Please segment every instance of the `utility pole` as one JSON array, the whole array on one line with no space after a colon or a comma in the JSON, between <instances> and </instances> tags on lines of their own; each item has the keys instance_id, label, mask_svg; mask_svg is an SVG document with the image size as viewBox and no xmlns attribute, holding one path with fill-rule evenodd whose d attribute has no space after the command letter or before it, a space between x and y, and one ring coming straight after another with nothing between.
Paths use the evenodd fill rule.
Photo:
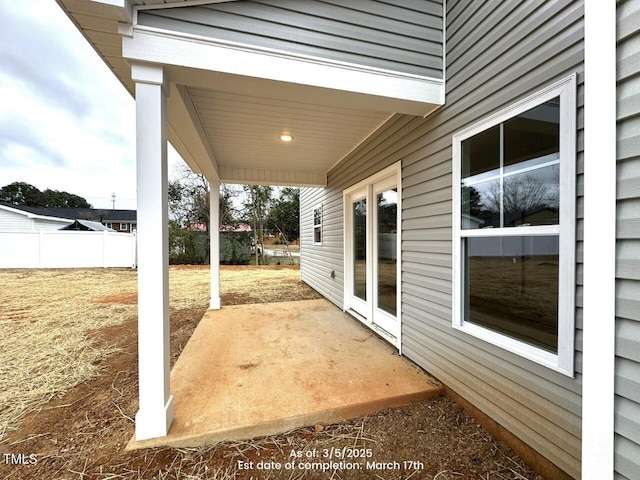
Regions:
<instances>
[{"instance_id":1,"label":"utility pole","mask_svg":"<svg viewBox=\"0 0 640 480\"><path fill-rule=\"evenodd\" d=\"M115 209L115 201L116 197L115 193L112 193L111 197L112 201L112 209Z\"/></svg>"}]
</instances>

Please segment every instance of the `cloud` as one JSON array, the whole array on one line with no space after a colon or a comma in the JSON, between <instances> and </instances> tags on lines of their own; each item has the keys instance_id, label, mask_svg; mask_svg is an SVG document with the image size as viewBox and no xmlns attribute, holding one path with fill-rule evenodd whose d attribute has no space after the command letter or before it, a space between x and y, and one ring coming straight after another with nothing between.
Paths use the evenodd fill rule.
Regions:
<instances>
[{"instance_id":1,"label":"cloud","mask_svg":"<svg viewBox=\"0 0 640 480\"><path fill-rule=\"evenodd\" d=\"M28 163L35 167L41 164L45 164L60 167L68 166L68 160L59 152L52 149L41 133L34 129L22 119L10 118L0 119L0 161L4 167L14 167L23 166ZM32 160L37 158L37 163Z\"/></svg>"},{"instance_id":2,"label":"cloud","mask_svg":"<svg viewBox=\"0 0 640 480\"><path fill-rule=\"evenodd\" d=\"M3 17L3 27L0 31L0 71L3 76L13 79L20 78L20 88L31 93L50 105L67 110L72 114L81 117L89 115L91 110L90 101L85 96L77 83L73 81L75 73L79 71L84 59L59 36L57 28L43 28L37 18L20 14L19 11L9 9L5 3L1 13ZM53 21L51 26L55 27L57 22Z\"/></svg>"},{"instance_id":3,"label":"cloud","mask_svg":"<svg viewBox=\"0 0 640 480\"><path fill-rule=\"evenodd\" d=\"M0 0L0 17L2 21L0 32L0 161L0 186L16 181L26 181L42 189L50 188L102 199L96 207L109 207L112 190L121 200L135 198L135 118L134 101L54 1L40 0L5 2Z\"/></svg>"}]
</instances>

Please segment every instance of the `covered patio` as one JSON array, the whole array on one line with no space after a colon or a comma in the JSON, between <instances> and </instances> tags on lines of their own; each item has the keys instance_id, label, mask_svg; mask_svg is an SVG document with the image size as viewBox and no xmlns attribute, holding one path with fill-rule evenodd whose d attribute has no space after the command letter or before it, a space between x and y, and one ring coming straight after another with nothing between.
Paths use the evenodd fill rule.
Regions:
<instances>
[{"instance_id":1,"label":"covered patio","mask_svg":"<svg viewBox=\"0 0 640 480\"><path fill-rule=\"evenodd\" d=\"M171 384L174 401L174 420L167 436L141 441L131 440L126 448L133 449L162 446L193 447L229 440L237 440L282 433L302 426L331 423L439 395L443 389L435 380L397 354L396 349L324 299L277 303L232 306L207 311L171 372Z\"/></svg>"},{"instance_id":2,"label":"covered patio","mask_svg":"<svg viewBox=\"0 0 640 480\"><path fill-rule=\"evenodd\" d=\"M385 396L376 396L396 381L401 359L378 352L367 365L368 351L375 339L352 342L352 347L337 348L338 343L361 336L339 332L353 323L332 306L324 327L305 336L290 337L297 329L286 328L286 322L318 317L293 308L289 315L269 321L259 348L253 323L242 336L238 325L216 328L209 334L197 333L171 376L169 363L167 141L171 143L194 172L204 174L210 185L210 225L219 224L219 183L326 187L328 172L397 113L424 117L444 104L443 8L435 2L420 14L400 6L383 6L383 12L324 5L320 2L291 3L292 13L276 3L263 7L242 1L159 0L56 0L136 101L136 140L138 235L139 410L136 416L136 438L139 442L168 435L209 438L209 423L222 430L235 428L237 436L250 424L262 427L250 432L265 433L277 423L286 428L365 410ZM299 349L311 352L318 337L327 340L321 357L301 358L282 370L265 366L283 355L267 349L293 342L288 351ZM211 310L220 310L218 228L211 229ZM290 414L287 418L261 418L262 407L254 407L256 417L243 420L234 405L250 406L259 400ZM243 389L233 383L236 376L254 384L270 379L257 397L235 397ZM294 402L275 407L272 385L285 385L290 375L305 375L282 390L283 400ZM198 332L204 331L210 322L226 316L225 309L208 314ZM292 407L314 404L306 399L314 393L319 403L309 414ZM262 363L233 356L257 353L265 351ZM210 388L208 395L189 395L193 386ZM218 410L226 421L206 420ZM373 45L385 45L381 55L371 53ZM416 395L419 389L397 394L406 399ZM335 392L345 392L350 398L335 398ZM390 358L398 370L386 370ZM234 323L249 313L232 315ZM354 38L352 24L359 25ZM336 272L326 271L328 279Z\"/></svg>"}]
</instances>

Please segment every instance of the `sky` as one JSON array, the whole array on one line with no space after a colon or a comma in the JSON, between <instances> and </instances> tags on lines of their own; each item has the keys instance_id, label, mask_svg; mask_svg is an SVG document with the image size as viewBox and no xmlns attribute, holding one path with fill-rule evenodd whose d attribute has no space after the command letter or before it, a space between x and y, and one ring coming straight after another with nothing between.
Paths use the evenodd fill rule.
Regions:
<instances>
[{"instance_id":1,"label":"sky","mask_svg":"<svg viewBox=\"0 0 640 480\"><path fill-rule=\"evenodd\" d=\"M136 209L135 134L135 101L59 7L54 0L0 1L0 187L16 182L26 182L42 190L48 189L65 191L84 197L95 208L113 208L111 195L115 192L115 209ZM180 160L176 152L170 148L170 174Z\"/></svg>"}]
</instances>

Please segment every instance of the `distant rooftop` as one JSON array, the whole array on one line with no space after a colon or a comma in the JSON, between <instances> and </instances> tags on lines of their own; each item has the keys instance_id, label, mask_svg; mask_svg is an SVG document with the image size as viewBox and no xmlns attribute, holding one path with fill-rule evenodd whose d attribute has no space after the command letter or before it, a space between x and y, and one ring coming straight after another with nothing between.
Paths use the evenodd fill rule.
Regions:
<instances>
[{"instance_id":1,"label":"distant rooftop","mask_svg":"<svg viewBox=\"0 0 640 480\"><path fill-rule=\"evenodd\" d=\"M100 222L135 222L137 219L137 210L106 209L80 208L65 208L43 207L30 207L12 204L7 202L0 202L1 205L38 215L59 218L75 220L79 219Z\"/></svg>"}]
</instances>

